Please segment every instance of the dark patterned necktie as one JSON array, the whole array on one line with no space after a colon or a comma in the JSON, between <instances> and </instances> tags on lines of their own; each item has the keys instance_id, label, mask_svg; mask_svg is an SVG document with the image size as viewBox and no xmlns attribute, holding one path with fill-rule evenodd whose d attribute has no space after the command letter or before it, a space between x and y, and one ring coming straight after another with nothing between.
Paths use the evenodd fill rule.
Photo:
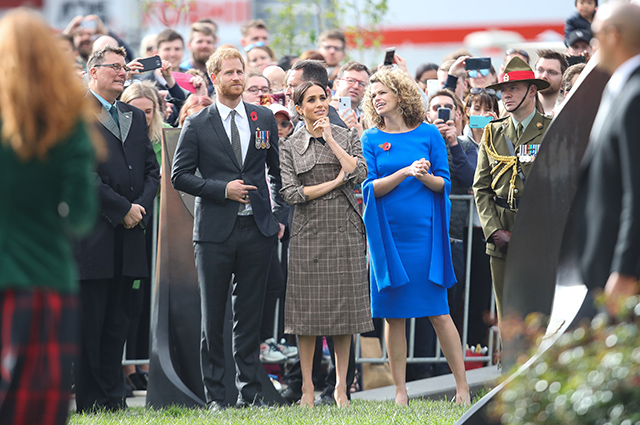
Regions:
<instances>
[{"instance_id":1,"label":"dark patterned necktie","mask_svg":"<svg viewBox=\"0 0 640 425\"><path fill-rule=\"evenodd\" d=\"M109 108L109 112L113 119L116 125L119 129L119 124L117 108L115 105L112 105L110 109Z\"/></svg>"},{"instance_id":2,"label":"dark patterned necktie","mask_svg":"<svg viewBox=\"0 0 640 425\"><path fill-rule=\"evenodd\" d=\"M243 163L242 158L242 151L240 137L238 128L235 121L235 117L238 112L232 109L230 113L231 115L231 142L232 148L237 160L239 165L242 166Z\"/></svg>"}]
</instances>

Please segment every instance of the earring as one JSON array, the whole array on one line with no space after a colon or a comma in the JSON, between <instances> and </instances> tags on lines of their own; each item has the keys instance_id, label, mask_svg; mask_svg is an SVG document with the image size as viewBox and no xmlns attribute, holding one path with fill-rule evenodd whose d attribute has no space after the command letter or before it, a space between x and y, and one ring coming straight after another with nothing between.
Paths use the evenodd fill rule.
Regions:
<instances>
[{"instance_id":1,"label":"earring","mask_svg":"<svg viewBox=\"0 0 640 425\"><path fill-rule=\"evenodd\" d=\"M396 110L396 111L399 115L403 115L404 112L402 107L398 106Z\"/></svg>"}]
</instances>

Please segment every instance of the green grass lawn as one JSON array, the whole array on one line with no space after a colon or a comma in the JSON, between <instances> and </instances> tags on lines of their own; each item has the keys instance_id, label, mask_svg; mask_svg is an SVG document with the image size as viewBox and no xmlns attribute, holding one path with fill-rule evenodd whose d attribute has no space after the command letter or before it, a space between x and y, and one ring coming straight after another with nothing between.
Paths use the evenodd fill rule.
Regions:
<instances>
[{"instance_id":1,"label":"green grass lawn","mask_svg":"<svg viewBox=\"0 0 640 425\"><path fill-rule=\"evenodd\" d=\"M124 412L87 415L70 414L69 424L76 425L151 424L155 425L240 424L252 425L285 424L316 424L320 425L341 424L367 425L372 424L410 424L451 425L465 413L469 406L460 406L445 401L411 400L408 408L397 407L393 402L357 401L352 401L350 407L342 409L335 407L322 407L311 409L295 407L282 407L271 409L257 409L253 408L241 409L230 408L220 413L212 413L203 409L190 409L174 407L160 410L141 408L131 408Z\"/></svg>"}]
</instances>

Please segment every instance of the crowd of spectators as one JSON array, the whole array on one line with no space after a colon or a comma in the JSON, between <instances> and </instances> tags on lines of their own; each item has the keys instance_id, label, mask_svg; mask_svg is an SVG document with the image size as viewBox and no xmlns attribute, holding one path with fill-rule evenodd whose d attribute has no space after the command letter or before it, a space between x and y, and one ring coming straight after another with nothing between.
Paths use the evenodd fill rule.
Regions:
<instances>
[{"instance_id":1,"label":"crowd of spectators","mask_svg":"<svg viewBox=\"0 0 640 425\"><path fill-rule=\"evenodd\" d=\"M376 70L349 59L346 36L340 29L330 29L319 35L317 48L297 56L281 52L279 58L269 43L269 30L263 20L250 20L241 27L240 46L218 46L217 24L208 18L193 23L186 38L172 28L144 37L138 55L95 15L75 17L58 37L64 60L75 64L79 78L95 85L102 83L95 67L111 67L118 75L124 70L122 89L115 92L119 100L143 111L146 119L141 125L146 128L159 164L161 160L161 128L183 126L189 117L216 103L215 79L206 64L217 49L236 48L243 57L242 99L245 103L269 108L277 124L283 160L283 199L304 212L313 198L329 198L360 215L362 206L348 199L326 194L342 191L358 192L366 170L361 170L358 180L347 176L358 166L370 167L366 183L372 184L369 207L375 208L375 198L384 197L405 179L413 176L432 203L435 195L472 195L477 162L485 135L485 126L491 121L508 118L514 109L501 100L501 76L517 63L529 66L529 52L516 49L505 50L504 62L475 68L468 66L474 57L466 50L455 51L439 64L424 63L411 73L404 58L396 53L392 71L381 65ZM416 355L430 356L435 348L435 334L426 317L431 318L458 385L459 402L469 402L462 361L457 355L462 324L466 245L472 245L469 318L469 343L487 345L489 326L487 320L492 283L488 256L484 251L483 237L492 245L491 235L483 235L483 224L476 211L470 219L467 201L452 201L449 212L426 235L446 229L447 250L432 253L427 262L452 260L452 280L438 283L435 307L424 309L424 304L398 314L398 301L419 300L410 294L387 300L382 284L372 277L373 317L385 318L392 344L389 351L398 404L406 404L405 379L418 379L442 372L433 366L413 367L400 362L406 353L404 318L418 316ZM298 355L294 336L278 340L284 333L283 325L273 334L272 323L277 299L287 312L284 324L288 332L297 333L302 363L287 370L290 387L284 394L291 403L303 398L302 404L313 405L311 379L318 386L330 388L314 404L346 404L356 375L351 334L370 330L369 322L340 327L341 320L314 324L312 319L300 321L301 312L309 313L312 305L293 305L310 296L301 286L299 272L306 250L296 250L288 270L287 253L289 238L300 235L288 228L280 242L284 252L281 259L272 261L267 287L261 336L260 358L263 363L280 363ZM590 25L598 3L593 0L576 0L576 15L567 19L565 33L566 51L540 50L531 69L537 81L546 81L530 100L540 114L552 116L568 95L592 53ZM294 171L299 164L291 158L298 139L305 150L310 137L315 140L323 139L317 149L325 149L338 158L334 184L310 194L301 189L306 184L321 184L328 174L298 176ZM405 170L402 178L387 188L384 167L375 166L376 155L401 150L404 139L384 132L410 135L416 127L428 133L428 144L406 154L417 161ZM132 311L138 312L129 333L127 356L134 359L148 357L148 327L149 279L141 279L134 284ZM326 381L315 374L320 365L310 359L322 351L322 336L326 337L338 367ZM148 367L125 367L124 376L131 389L146 389ZM351 270L333 267L330 284L334 285ZM123 56L126 65L103 63L103 55ZM364 158L357 147L341 142L361 139L366 148ZM315 212L321 220L339 213L337 208ZM303 295L287 292L287 271L296 277L291 286ZM309 102L327 103L321 114L312 109ZM336 254L342 245L338 242L323 248ZM375 335L381 335L382 321L375 321ZM468 223L472 223L473 239L467 240ZM406 215L406 204L398 205L399 215ZM400 256L413 257L412 246ZM415 275L430 274L416 266ZM160 57L149 70L149 58ZM346 260L348 253L327 261ZM366 306L358 306L359 311L371 315ZM151 252L150 239L147 231L147 251ZM396 193L410 190L408 184ZM429 161L417 157L432 155ZM388 102L394 109L384 109Z\"/></svg>"}]
</instances>

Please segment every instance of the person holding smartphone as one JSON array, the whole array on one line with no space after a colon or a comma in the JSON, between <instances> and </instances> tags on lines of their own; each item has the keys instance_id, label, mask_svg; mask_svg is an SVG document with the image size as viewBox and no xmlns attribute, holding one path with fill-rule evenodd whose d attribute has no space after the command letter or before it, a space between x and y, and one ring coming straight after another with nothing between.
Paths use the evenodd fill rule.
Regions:
<instances>
[{"instance_id":1,"label":"person holding smartphone","mask_svg":"<svg viewBox=\"0 0 640 425\"><path fill-rule=\"evenodd\" d=\"M356 128L360 136L363 130L362 113L360 108L360 104L364 95L371 73L367 66L354 61L350 61L341 67L338 72L334 86L336 90L336 95L330 104L338 110L340 117L349 128Z\"/></svg>"},{"instance_id":2,"label":"person holding smartphone","mask_svg":"<svg viewBox=\"0 0 640 425\"><path fill-rule=\"evenodd\" d=\"M473 182L477 157L477 148L471 141L461 138L462 130L465 126L467 117L464 113L463 103L452 91L444 89L436 92L430 97L427 121L435 125L438 129L445 143L451 177L451 195L467 195ZM451 204L450 227L449 232L453 265L457 280L460 283L449 289L449 303L451 314L459 329L462 330L462 319L465 273L465 257L463 244L468 218L469 204L463 200L453 200Z\"/></svg>"}]
</instances>

